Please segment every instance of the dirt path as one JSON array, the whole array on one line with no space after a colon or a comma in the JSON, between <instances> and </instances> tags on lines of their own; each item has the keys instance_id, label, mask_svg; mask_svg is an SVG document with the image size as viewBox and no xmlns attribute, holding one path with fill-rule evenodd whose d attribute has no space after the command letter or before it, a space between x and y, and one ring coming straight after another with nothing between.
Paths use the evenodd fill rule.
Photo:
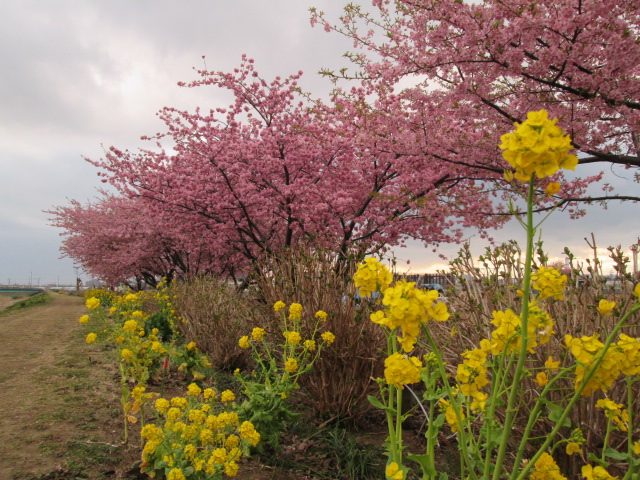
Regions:
<instances>
[{"instance_id":1,"label":"dirt path","mask_svg":"<svg viewBox=\"0 0 640 480\"><path fill-rule=\"evenodd\" d=\"M53 478L102 478L102 473L113 478L117 473L115 467L111 466L112 458L125 456L119 443L118 399L104 386L110 384L114 374L114 368L109 361L109 352L99 351L84 344L83 339L87 329L76 320L86 311L81 297L52 293L53 302L0 318L0 427L0 479Z\"/></svg>"}]
</instances>

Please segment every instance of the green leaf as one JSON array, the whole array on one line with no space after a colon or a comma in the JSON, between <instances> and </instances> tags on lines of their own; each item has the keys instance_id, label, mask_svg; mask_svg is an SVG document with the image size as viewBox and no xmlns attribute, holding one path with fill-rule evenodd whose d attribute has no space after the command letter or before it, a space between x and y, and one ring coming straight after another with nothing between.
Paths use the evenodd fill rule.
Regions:
<instances>
[{"instance_id":1,"label":"green leaf","mask_svg":"<svg viewBox=\"0 0 640 480\"><path fill-rule=\"evenodd\" d=\"M195 473L195 471L194 467L190 466L185 468L184 468L183 472L184 476L188 478L188 477L194 473Z\"/></svg>"},{"instance_id":2,"label":"green leaf","mask_svg":"<svg viewBox=\"0 0 640 480\"><path fill-rule=\"evenodd\" d=\"M608 462L603 462L598 456L591 452L590 451L587 455L587 457L588 461L594 463L598 464L604 468L608 468L609 464Z\"/></svg>"},{"instance_id":3,"label":"green leaf","mask_svg":"<svg viewBox=\"0 0 640 480\"><path fill-rule=\"evenodd\" d=\"M604 450L604 455L613 459L618 460L626 460L628 459L628 455L626 452L624 453L618 451L612 448L608 448Z\"/></svg>"},{"instance_id":4,"label":"green leaf","mask_svg":"<svg viewBox=\"0 0 640 480\"><path fill-rule=\"evenodd\" d=\"M563 412L564 408L561 406L548 401L545 401L546 406L549 408L549 419L553 421L554 423L558 423ZM569 427L571 426L571 421L569 417L566 417L562 423L562 426Z\"/></svg>"},{"instance_id":5,"label":"green leaf","mask_svg":"<svg viewBox=\"0 0 640 480\"><path fill-rule=\"evenodd\" d=\"M367 398L372 405L377 408L383 410L393 413L395 413L395 410L385 406L379 399L373 396L369 395L368 394Z\"/></svg>"},{"instance_id":6,"label":"green leaf","mask_svg":"<svg viewBox=\"0 0 640 480\"><path fill-rule=\"evenodd\" d=\"M418 463L421 467L423 473L426 476L433 478L437 473L434 467L433 462L428 454L410 454L410 452L407 456L408 459Z\"/></svg>"}]
</instances>

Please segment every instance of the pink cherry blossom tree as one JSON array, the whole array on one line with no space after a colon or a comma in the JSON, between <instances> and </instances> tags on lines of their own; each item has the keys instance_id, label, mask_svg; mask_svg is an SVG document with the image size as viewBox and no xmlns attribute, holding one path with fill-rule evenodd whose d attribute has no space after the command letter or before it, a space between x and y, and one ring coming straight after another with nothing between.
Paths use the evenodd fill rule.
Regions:
<instances>
[{"instance_id":1,"label":"pink cherry blossom tree","mask_svg":"<svg viewBox=\"0 0 640 480\"><path fill-rule=\"evenodd\" d=\"M582 165L596 163L617 167L616 172L638 182L640 119L640 5L637 0L606 2L599 0L485 0L473 2L458 0L373 0L371 10L350 3L336 24L330 23L323 12L312 11L312 24L320 23L328 31L334 30L354 39L354 51L347 54L358 69L353 75L344 69L337 73L326 69L324 73L336 79L351 78L384 97L395 91L401 99L394 124L400 128L429 133L422 140L424 153L452 165L476 168L478 172L497 171L506 167L495 147L501 134L510 129L514 121L523 121L528 111L546 108L571 135ZM582 188L599 178L595 175L580 182L569 183L560 195L566 203L612 199L639 200L639 196L618 195L584 196Z\"/></svg>"},{"instance_id":2,"label":"pink cherry blossom tree","mask_svg":"<svg viewBox=\"0 0 640 480\"><path fill-rule=\"evenodd\" d=\"M188 87L213 86L230 90L235 100L229 107L187 112L166 108L160 113L167 126L167 133L157 136L157 149L133 153L111 148L105 158L91 162L102 170L100 174L126 197L142 199L149 219L158 216L171 220L178 231L206 232L209 252L224 252L216 258L233 259L238 269L246 268L263 254L305 243L330 248L340 256L360 256L414 237L432 246L461 238L463 227L475 226L483 229L500 224L501 218L483 215L494 210L493 191L488 183L502 173L492 170L483 176L463 165L452 165L424 155L420 143L421 135L408 129L404 133L389 123L403 98L390 96L371 105L367 100L372 91L359 87L325 104L301 93L296 83L301 73L267 82L256 71L252 60L245 58L233 73L201 71L201 78Z\"/></svg>"},{"instance_id":3,"label":"pink cherry blossom tree","mask_svg":"<svg viewBox=\"0 0 640 480\"><path fill-rule=\"evenodd\" d=\"M152 214L142 198L130 198L105 195L102 199L84 206L76 201L71 201L70 205L57 207L48 212L51 216L51 224L61 229L64 237L61 249L62 253L82 265L85 271L113 286L123 283L137 289L144 283L154 286L162 277L170 280L176 277L193 275L215 268L231 266L216 258L215 263L206 242L200 241L207 236L205 232L191 232L175 228L175 222L171 222L159 212ZM232 274L233 270L226 270L226 274Z\"/></svg>"}]
</instances>

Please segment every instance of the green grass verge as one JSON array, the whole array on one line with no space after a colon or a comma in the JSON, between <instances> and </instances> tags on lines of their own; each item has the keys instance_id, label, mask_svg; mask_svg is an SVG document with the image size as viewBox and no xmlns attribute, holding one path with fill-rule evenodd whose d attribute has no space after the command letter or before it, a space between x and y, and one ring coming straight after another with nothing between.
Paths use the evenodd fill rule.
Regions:
<instances>
[{"instance_id":1,"label":"green grass verge","mask_svg":"<svg viewBox=\"0 0 640 480\"><path fill-rule=\"evenodd\" d=\"M6 308L0 312L0 317L9 315L14 313L19 312L32 307L37 306L45 305L54 300L47 292L42 292L37 294L20 301Z\"/></svg>"}]
</instances>

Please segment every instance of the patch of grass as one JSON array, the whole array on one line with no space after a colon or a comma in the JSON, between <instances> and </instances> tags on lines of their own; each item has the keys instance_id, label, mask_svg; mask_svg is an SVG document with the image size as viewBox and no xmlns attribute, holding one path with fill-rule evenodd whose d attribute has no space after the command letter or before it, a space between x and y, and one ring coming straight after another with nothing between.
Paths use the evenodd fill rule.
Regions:
<instances>
[{"instance_id":1,"label":"patch of grass","mask_svg":"<svg viewBox=\"0 0 640 480\"><path fill-rule=\"evenodd\" d=\"M0 312L0 316L6 316L13 313L19 312L31 307L45 305L54 300L47 292L42 292L37 294L16 303L6 308Z\"/></svg>"},{"instance_id":2,"label":"patch of grass","mask_svg":"<svg viewBox=\"0 0 640 480\"><path fill-rule=\"evenodd\" d=\"M375 479L384 477L384 449L380 447L369 445L365 446L352 437L347 430L339 426L335 426L332 430L328 431L325 438L327 451L332 455L335 460L337 471L342 478L355 479Z\"/></svg>"}]
</instances>

